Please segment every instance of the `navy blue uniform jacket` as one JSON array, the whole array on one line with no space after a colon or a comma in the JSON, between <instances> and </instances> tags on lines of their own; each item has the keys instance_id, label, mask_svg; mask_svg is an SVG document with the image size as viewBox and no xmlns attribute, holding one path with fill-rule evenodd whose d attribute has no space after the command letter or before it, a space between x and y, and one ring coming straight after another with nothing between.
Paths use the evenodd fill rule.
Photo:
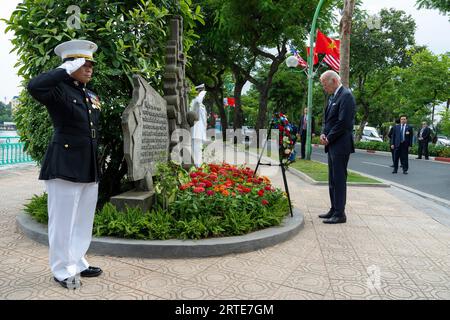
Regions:
<instances>
[{"instance_id":1,"label":"navy blue uniform jacket","mask_svg":"<svg viewBox=\"0 0 450 320\"><path fill-rule=\"evenodd\" d=\"M41 168L39 179L46 180L58 178L74 182L86 183L99 181L99 173L97 161L97 144L100 110L98 97L83 84L76 81L68 75L64 69L58 68L39 75L31 80L27 87L30 94L47 108L52 121L54 131L52 139L47 149Z\"/></svg>"}]
</instances>

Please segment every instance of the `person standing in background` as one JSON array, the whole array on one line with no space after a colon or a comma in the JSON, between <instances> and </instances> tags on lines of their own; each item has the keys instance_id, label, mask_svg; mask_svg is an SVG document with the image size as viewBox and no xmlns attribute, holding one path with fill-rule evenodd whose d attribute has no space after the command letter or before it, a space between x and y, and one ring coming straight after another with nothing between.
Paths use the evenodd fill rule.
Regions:
<instances>
[{"instance_id":1,"label":"person standing in background","mask_svg":"<svg viewBox=\"0 0 450 320\"><path fill-rule=\"evenodd\" d=\"M407 124L407 116L403 115L400 118L400 124L395 126L390 141L391 149L394 149L394 169L391 173L396 174L398 170L398 163L400 158L402 166L403 174L408 174L409 165L408 162L408 155L412 144L412 140L413 132L412 127Z\"/></svg>"},{"instance_id":2,"label":"person standing in background","mask_svg":"<svg viewBox=\"0 0 450 320\"><path fill-rule=\"evenodd\" d=\"M418 157L415 159L422 159L422 154L424 154L425 158L425 160L429 160L429 156L428 145L430 141L431 133L431 131L428 125L426 121L422 122L422 127L418 132L417 139L418 137L418 145L419 143L418 150Z\"/></svg>"},{"instance_id":3,"label":"person standing in background","mask_svg":"<svg viewBox=\"0 0 450 320\"><path fill-rule=\"evenodd\" d=\"M307 116L308 108L304 108L304 112L300 119L300 121L298 129L298 137L300 138L301 150L301 159L305 159L305 151L307 132L307 120L308 120ZM315 137L315 120L314 116L312 116L311 121L311 137Z\"/></svg>"},{"instance_id":4,"label":"person standing in background","mask_svg":"<svg viewBox=\"0 0 450 320\"><path fill-rule=\"evenodd\" d=\"M400 119L398 117L395 121L394 125L390 128L388 135L389 140L391 139L393 131L396 125L398 125L400 123ZM390 148L392 160L392 164L391 167L394 167L395 154L394 153L395 149Z\"/></svg>"}]
</instances>

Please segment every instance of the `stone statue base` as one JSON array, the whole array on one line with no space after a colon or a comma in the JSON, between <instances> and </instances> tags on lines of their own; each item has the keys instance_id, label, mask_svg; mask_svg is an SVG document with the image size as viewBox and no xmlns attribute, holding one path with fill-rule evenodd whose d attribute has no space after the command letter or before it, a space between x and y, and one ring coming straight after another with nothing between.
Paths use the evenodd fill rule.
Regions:
<instances>
[{"instance_id":1,"label":"stone statue base","mask_svg":"<svg viewBox=\"0 0 450 320\"><path fill-rule=\"evenodd\" d=\"M144 212L151 210L152 206L154 202L154 192L150 191L141 191L131 190L113 197L111 197L110 202L115 205L118 210L124 211L126 206L131 207L138 207Z\"/></svg>"}]
</instances>

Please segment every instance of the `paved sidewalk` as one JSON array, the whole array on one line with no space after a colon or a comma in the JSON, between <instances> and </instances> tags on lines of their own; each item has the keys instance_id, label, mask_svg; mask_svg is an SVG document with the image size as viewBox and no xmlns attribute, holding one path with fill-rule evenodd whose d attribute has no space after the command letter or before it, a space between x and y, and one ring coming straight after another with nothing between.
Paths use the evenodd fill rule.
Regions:
<instances>
[{"instance_id":1,"label":"paved sidewalk","mask_svg":"<svg viewBox=\"0 0 450 320\"><path fill-rule=\"evenodd\" d=\"M44 189L43 183L37 180L38 170L32 165L0 171L0 275L0 299L357 299L450 299L450 228L443 225L433 219L422 210L425 200L412 196L403 201L400 193L387 188L350 187L348 191L347 224L325 226L317 216L329 209L328 190L327 186L313 186L288 173L289 186L294 203L305 215L305 228L293 239L273 247L249 253L197 259L143 259L88 255L88 261L93 265L102 267L105 273L98 278L84 279L80 290L70 291L61 287L53 281L47 262L48 256L47 247L33 242L16 231L15 218L22 209L22 205L34 194L40 194ZM282 186L281 174L271 178L276 185ZM268 174L276 168L262 167L262 174Z\"/></svg>"}]
</instances>

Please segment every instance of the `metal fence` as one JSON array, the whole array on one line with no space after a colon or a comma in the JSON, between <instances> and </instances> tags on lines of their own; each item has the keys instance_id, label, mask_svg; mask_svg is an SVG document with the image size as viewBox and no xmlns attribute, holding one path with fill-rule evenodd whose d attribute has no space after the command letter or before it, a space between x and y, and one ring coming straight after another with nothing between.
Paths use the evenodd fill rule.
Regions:
<instances>
[{"instance_id":1,"label":"metal fence","mask_svg":"<svg viewBox=\"0 0 450 320\"><path fill-rule=\"evenodd\" d=\"M20 137L16 136L0 136L0 166L5 165L22 163L33 162L32 158L24 151L24 143L19 141Z\"/></svg>"}]
</instances>

